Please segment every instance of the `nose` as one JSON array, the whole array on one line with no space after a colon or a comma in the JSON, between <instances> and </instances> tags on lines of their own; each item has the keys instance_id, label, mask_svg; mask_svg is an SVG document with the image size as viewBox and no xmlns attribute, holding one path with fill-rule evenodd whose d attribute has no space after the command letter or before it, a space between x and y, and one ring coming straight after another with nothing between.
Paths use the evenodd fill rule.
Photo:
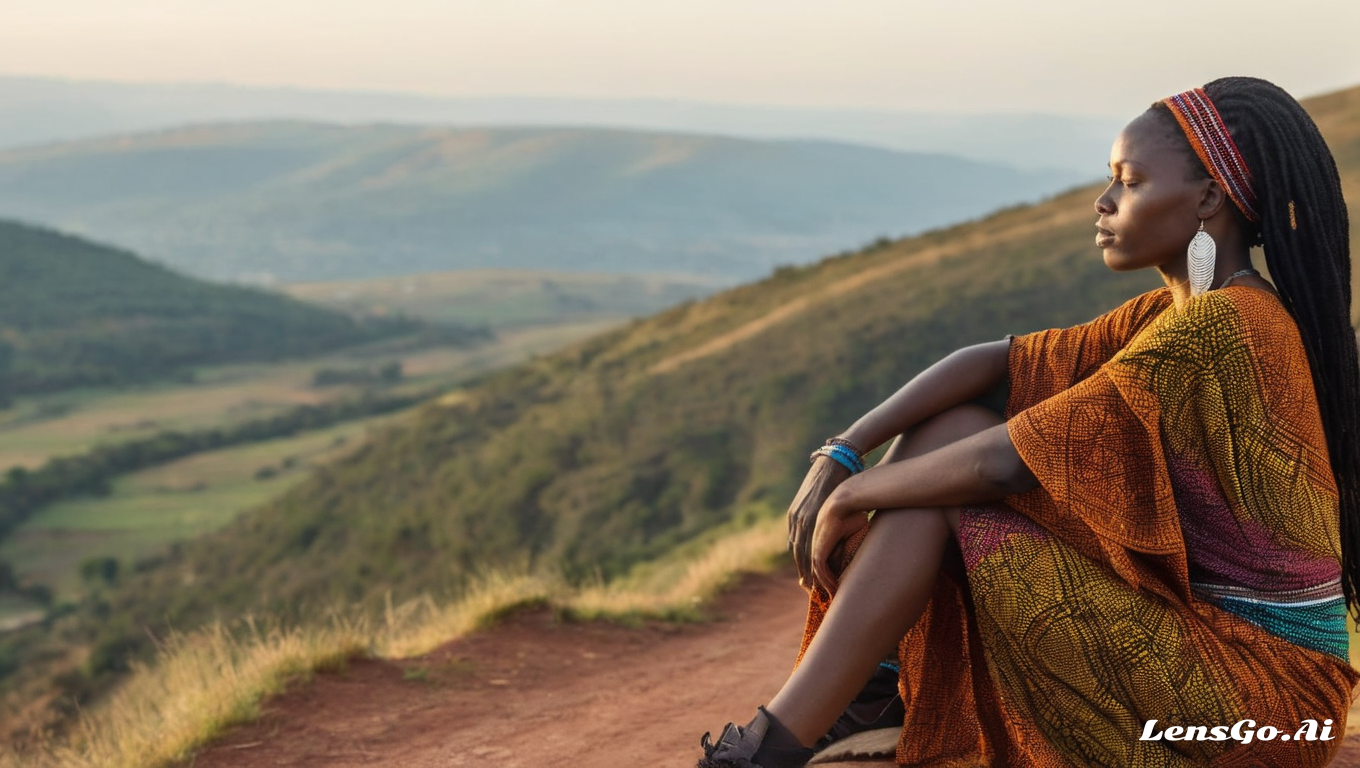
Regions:
<instances>
[{"instance_id":1,"label":"nose","mask_svg":"<svg viewBox=\"0 0 1360 768\"><path fill-rule=\"evenodd\" d=\"M1099 215L1109 215L1114 213L1116 209L1112 199L1110 198L1108 189L1096 199L1094 204L1095 210Z\"/></svg>"}]
</instances>

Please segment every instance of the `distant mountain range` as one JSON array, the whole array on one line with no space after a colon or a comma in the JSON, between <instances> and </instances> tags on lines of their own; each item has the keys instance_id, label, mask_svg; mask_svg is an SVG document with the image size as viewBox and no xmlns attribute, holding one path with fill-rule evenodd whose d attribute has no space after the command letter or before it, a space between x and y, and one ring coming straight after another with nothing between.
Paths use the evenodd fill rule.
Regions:
<instances>
[{"instance_id":1,"label":"distant mountain range","mask_svg":"<svg viewBox=\"0 0 1360 768\"><path fill-rule=\"evenodd\" d=\"M963 114L733 105L674 101L542 98L437 98L395 93L248 87L213 84L140 84L0 76L0 148L86 138L200 123L289 119L353 124L379 122L454 126L539 126L610 127L669 132L693 132L753 138L824 139L913 152L949 154L1026 169L1059 168L1089 177L1099 174L1113 137L1126 119L1122 117L1031 114Z\"/></svg>"},{"instance_id":2,"label":"distant mountain range","mask_svg":"<svg viewBox=\"0 0 1360 768\"><path fill-rule=\"evenodd\" d=\"M996 164L819 141L759 141L712 136L599 129L464 129L374 125L352 127L296 122L197 126L118 137L15 149L0 153L0 216L34 221L121 245L198 276L234 280L267 277L285 281L346 279L483 267L696 274L739 281L767 274L775 265L807 262L849 245L926 230L1054 192L1081 179L1065 171L1021 171Z\"/></svg>"}]
</instances>

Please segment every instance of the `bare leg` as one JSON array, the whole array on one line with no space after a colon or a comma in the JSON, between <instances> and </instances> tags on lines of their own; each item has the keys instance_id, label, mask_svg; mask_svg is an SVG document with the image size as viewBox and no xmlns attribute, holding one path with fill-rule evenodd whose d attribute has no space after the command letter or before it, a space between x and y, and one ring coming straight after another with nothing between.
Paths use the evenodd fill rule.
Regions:
<instances>
[{"instance_id":1,"label":"bare leg","mask_svg":"<svg viewBox=\"0 0 1360 768\"><path fill-rule=\"evenodd\" d=\"M922 615L933 591L946 546L958 524L958 508L903 509L878 514L845 574L825 618L797 669L766 708L806 746L812 745L826 733L884 659ZM993 411L974 405L962 405L941 413L896 440L883 459L884 463L922 454L1002 422Z\"/></svg>"}]
</instances>

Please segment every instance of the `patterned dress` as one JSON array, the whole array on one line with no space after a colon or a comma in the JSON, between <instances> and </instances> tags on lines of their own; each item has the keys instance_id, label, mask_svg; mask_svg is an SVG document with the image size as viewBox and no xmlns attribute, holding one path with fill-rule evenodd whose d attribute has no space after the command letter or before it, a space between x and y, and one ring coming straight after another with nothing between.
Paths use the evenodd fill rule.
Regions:
<instances>
[{"instance_id":1,"label":"patterned dress","mask_svg":"<svg viewBox=\"0 0 1360 768\"><path fill-rule=\"evenodd\" d=\"M1178 311L1167 288L1148 292L1087 324L1012 337L1009 358L1010 393L1005 415L1012 442L1041 485L1032 491L961 510L956 549L951 547L926 612L900 645L901 688L907 714L896 760L909 766L1323 766L1339 747L1358 674L1348 664L1346 620L1341 588L1337 492L1305 352L1293 320L1272 293L1236 284L1190 299ZM1168 726L1229 726L1246 719L1281 729L1292 738L1203 740L1140 739L1151 719L1153 736ZM1332 720L1330 741L1292 739L1307 720ZM804 650L828 607L823 594L813 593Z\"/></svg>"}]
</instances>

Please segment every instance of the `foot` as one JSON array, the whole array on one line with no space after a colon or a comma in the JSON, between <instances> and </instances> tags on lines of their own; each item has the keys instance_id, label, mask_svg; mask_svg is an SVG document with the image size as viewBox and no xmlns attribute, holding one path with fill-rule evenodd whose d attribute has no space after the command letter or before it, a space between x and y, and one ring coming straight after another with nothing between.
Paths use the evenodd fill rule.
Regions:
<instances>
[{"instance_id":1,"label":"foot","mask_svg":"<svg viewBox=\"0 0 1360 768\"><path fill-rule=\"evenodd\" d=\"M814 754L813 750L805 747L769 712L760 706L757 714L745 728L729 722L716 743L711 742L709 732L700 739L705 756L697 762L697 768L802 768Z\"/></svg>"}]
</instances>

